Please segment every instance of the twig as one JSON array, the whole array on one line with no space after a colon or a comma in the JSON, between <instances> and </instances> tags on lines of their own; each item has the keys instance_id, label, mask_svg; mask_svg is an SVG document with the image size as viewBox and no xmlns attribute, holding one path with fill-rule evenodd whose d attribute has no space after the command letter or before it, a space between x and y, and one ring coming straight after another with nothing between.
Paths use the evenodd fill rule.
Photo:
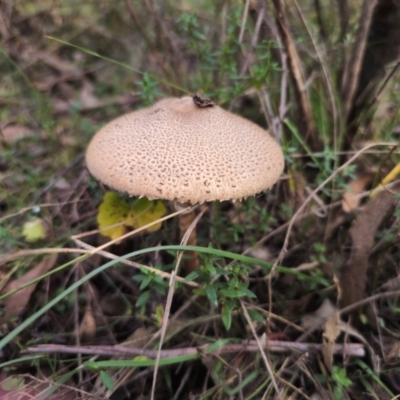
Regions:
<instances>
[{"instance_id":1,"label":"twig","mask_svg":"<svg viewBox=\"0 0 400 400\"><path fill-rule=\"evenodd\" d=\"M261 342L256 332L250 317L247 310L242 301L240 301L241 307L243 311L246 320L255 340L262 357L265 365L270 376L270 378L276 392L276 394L280 400L283 400L272 369L268 359L264 350L264 347Z\"/></svg>"},{"instance_id":2,"label":"twig","mask_svg":"<svg viewBox=\"0 0 400 400\"><path fill-rule=\"evenodd\" d=\"M259 35L262 24L264 17L265 6L262 6L259 10L255 28L254 31L251 41L250 46L250 48L246 56L246 58L240 72L240 76L244 75L249 67L251 59L251 57L257 44L259 37Z\"/></svg>"},{"instance_id":3,"label":"twig","mask_svg":"<svg viewBox=\"0 0 400 400\"><path fill-rule=\"evenodd\" d=\"M343 315L353 311L365 304L366 304L379 300L383 298L398 296L400 296L400 291L388 291L390 292L381 293L374 295L371 296L356 302L339 310L339 315Z\"/></svg>"},{"instance_id":4,"label":"twig","mask_svg":"<svg viewBox=\"0 0 400 400\"><path fill-rule=\"evenodd\" d=\"M244 34L245 28L246 23L249 9L250 1L251 0L246 0L246 2L243 14L241 23L241 27L239 36L238 41L240 43L242 43Z\"/></svg>"},{"instance_id":5,"label":"twig","mask_svg":"<svg viewBox=\"0 0 400 400\"><path fill-rule=\"evenodd\" d=\"M34 256L38 255L51 254L66 253L91 254L91 250L84 250L73 248L42 248L40 249L31 249L19 250L13 253L0 257L0 265L2 265L17 259L28 256Z\"/></svg>"},{"instance_id":6,"label":"twig","mask_svg":"<svg viewBox=\"0 0 400 400\"><path fill-rule=\"evenodd\" d=\"M332 81L326 61L321 52L313 36L306 19L303 14L297 0L294 0L299 13L301 19L305 27L314 47L323 72L323 76L325 81L332 109L333 131L334 148L338 151L339 118L339 114L338 109L336 102L337 102L335 92L334 85Z\"/></svg>"},{"instance_id":7,"label":"twig","mask_svg":"<svg viewBox=\"0 0 400 400\"><path fill-rule=\"evenodd\" d=\"M299 56L291 35L287 22L284 4L282 0L272 0L274 6L276 18L280 34L288 55L288 64L293 79L296 96L298 100L301 127L304 132L307 143L313 150L317 150L319 146L319 141L316 135L313 122L311 105L305 85Z\"/></svg>"},{"instance_id":8,"label":"twig","mask_svg":"<svg viewBox=\"0 0 400 400\"><path fill-rule=\"evenodd\" d=\"M122 345L108 346L72 346L56 344L45 344L43 345L29 346L18 354L21 356L26 356L32 354L41 354L45 355L52 354L78 354L94 356L112 357L113 359L120 358L131 358L137 356L145 356L152 359L157 358L158 350L130 347ZM294 350L303 353L313 351L321 351L323 344L305 343L301 343L288 341L268 340L266 346L261 344L263 349L276 353L283 353ZM228 344L217 349L218 354L226 354L244 352L260 352L259 346L255 340L247 340L237 344ZM204 346L162 350L160 354L162 358L173 358L179 356L213 354L207 350L209 345ZM334 353L360 357L365 356L365 349L363 344L355 343L343 344L336 344L334 348ZM0 349L0 357L4 357L4 352Z\"/></svg>"},{"instance_id":9,"label":"twig","mask_svg":"<svg viewBox=\"0 0 400 400\"><path fill-rule=\"evenodd\" d=\"M365 51L369 30L372 20L373 12L378 0L364 0L362 11L359 21L359 25L356 42L351 55L348 59L347 65L345 66L342 83L342 93L344 116L345 114L345 121L349 115L358 84L360 73Z\"/></svg>"}]
</instances>

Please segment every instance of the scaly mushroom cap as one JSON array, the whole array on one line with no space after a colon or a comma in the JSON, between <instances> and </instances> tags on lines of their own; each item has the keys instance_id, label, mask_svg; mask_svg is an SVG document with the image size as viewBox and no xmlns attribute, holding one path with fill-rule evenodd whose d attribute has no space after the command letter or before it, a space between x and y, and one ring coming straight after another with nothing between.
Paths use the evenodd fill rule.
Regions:
<instances>
[{"instance_id":1,"label":"scaly mushroom cap","mask_svg":"<svg viewBox=\"0 0 400 400\"><path fill-rule=\"evenodd\" d=\"M148 108L126 114L105 125L94 137L89 145L86 156L87 166L93 175L107 185L119 191L126 192L133 196L145 196L151 199L170 199L193 204L216 200L229 200L245 198L267 189L277 181L283 170L284 164L283 154L279 146L267 132L252 122L224 110L218 106L198 107L190 96L182 98L168 98L160 101Z\"/></svg>"}]
</instances>

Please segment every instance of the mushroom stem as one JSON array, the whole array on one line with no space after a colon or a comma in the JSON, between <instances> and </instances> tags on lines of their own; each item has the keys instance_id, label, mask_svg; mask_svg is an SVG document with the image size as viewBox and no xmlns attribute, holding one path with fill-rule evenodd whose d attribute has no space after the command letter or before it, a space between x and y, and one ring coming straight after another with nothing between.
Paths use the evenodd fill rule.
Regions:
<instances>
[{"instance_id":1,"label":"mushroom stem","mask_svg":"<svg viewBox=\"0 0 400 400\"><path fill-rule=\"evenodd\" d=\"M196 214L193 208L189 211L179 215L179 220L180 240L182 241L191 224L192 224L196 217ZM185 251L184 263L183 265L186 275L198 269L200 265L199 257L197 252L193 251ZM188 238L185 245L192 246L196 246L197 242L196 227L190 233ZM185 208L189 205L187 203L185 204L174 202L175 209Z\"/></svg>"}]
</instances>

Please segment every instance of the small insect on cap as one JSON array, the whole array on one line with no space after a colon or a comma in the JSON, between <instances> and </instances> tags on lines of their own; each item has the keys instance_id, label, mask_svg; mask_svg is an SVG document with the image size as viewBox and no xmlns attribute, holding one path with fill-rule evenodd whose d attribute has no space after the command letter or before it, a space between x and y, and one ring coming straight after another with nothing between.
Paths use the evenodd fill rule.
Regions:
<instances>
[{"instance_id":1,"label":"small insect on cap","mask_svg":"<svg viewBox=\"0 0 400 400\"><path fill-rule=\"evenodd\" d=\"M86 156L87 166L93 175L111 188L128 193L133 196L145 196L151 199L165 199L194 204L216 200L231 200L245 198L267 189L277 181L284 168L284 162L282 150L272 137L266 131L250 121L224 110L208 100L197 95L193 97L173 98L166 98L147 108L124 115L110 122L97 132L89 145Z\"/></svg>"}]
</instances>

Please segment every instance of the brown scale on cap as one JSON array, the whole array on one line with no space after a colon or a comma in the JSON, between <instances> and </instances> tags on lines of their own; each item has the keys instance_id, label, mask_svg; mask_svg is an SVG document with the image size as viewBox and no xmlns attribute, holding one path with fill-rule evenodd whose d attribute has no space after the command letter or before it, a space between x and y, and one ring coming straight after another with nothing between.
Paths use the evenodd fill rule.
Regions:
<instances>
[{"instance_id":1,"label":"brown scale on cap","mask_svg":"<svg viewBox=\"0 0 400 400\"><path fill-rule=\"evenodd\" d=\"M150 107L121 116L104 126L94 137L89 145L86 156L87 165L93 175L107 185L119 191L127 192L132 196L145 196L151 199L161 199L176 200L182 203L188 202L193 204L216 200L231 200L245 198L267 189L277 181L283 170L284 164L283 154L279 146L267 132L252 122L224 110L218 106L198 107L191 97L163 99Z\"/></svg>"}]
</instances>

